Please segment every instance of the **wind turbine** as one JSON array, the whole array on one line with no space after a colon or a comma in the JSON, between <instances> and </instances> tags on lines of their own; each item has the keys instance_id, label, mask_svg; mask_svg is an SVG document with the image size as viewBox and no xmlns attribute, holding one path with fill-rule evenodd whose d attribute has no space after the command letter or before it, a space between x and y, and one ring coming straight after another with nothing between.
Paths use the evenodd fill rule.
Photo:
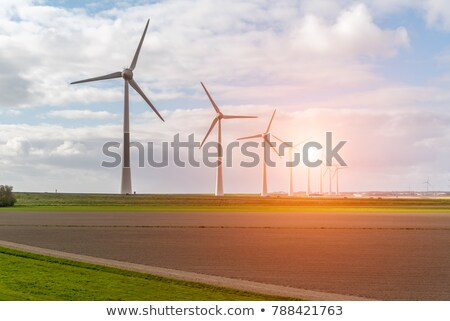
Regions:
<instances>
[{"instance_id":1,"label":"wind turbine","mask_svg":"<svg viewBox=\"0 0 450 321\"><path fill-rule=\"evenodd\" d=\"M325 176L327 173L328 172L329 183L328 184L329 190L328 194L331 195L332 195L332 182L333 172L331 168L331 166L325 166L326 168L324 172L322 174L322 167L321 170L321 175Z\"/></svg>"},{"instance_id":2,"label":"wind turbine","mask_svg":"<svg viewBox=\"0 0 450 321\"><path fill-rule=\"evenodd\" d=\"M429 191L429 186L433 186L432 185L429 180L429 178L427 178L427 180L423 183L426 184L427 188L427 194Z\"/></svg>"},{"instance_id":3,"label":"wind turbine","mask_svg":"<svg viewBox=\"0 0 450 321\"><path fill-rule=\"evenodd\" d=\"M336 177L336 196L339 196L339 170L345 169L348 167L341 167L337 165L334 165L334 168L333 179L335 175Z\"/></svg>"},{"instance_id":4,"label":"wind turbine","mask_svg":"<svg viewBox=\"0 0 450 321\"><path fill-rule=\"evenodd\" d=\"M326 171L324 173L323 169L324 165L322 163L320 166L320 175L319 194L322 195L323 195L323 176L325 175Z\"/></svg>"},{"instance_id":5,"label":"wind turbine","mask_svg":"<svg viewBox=\"0 0 450 321\"><path fill-rule=\"evenodd\" d=\"M331 196L333 193L332 189L333 179L335 175L339 175L337 173L337 165L330 164L329 166L324 164L326 164L326 163L323 159L323 153L322 151L321 160L322 158L322 163L320 169L320 189L322 194L323 188L323 178L328 172L328 187L329 189L328 194ZM336 196L338 193L338 186L336 190ZM326 167L325 171L323 171L323 167ZM333 169L334 166L334 171ZM342 169L344 168L339 168ZM337 179L338 181L338 176Z\"/></svg>"},{"instance_id":6,"label":"wind turbine","mask_svg":"<svg viewBox=\"0 0 450 321\"><path fill-rule=\"evenodd\" d=\"M323 195L323 178L327 172L327 168L328 169L325 164L323 155L323 151L322 150L321 158L322 164L321 162L320 169L320 174L319 191L320 195ZM323 172L323 167L326 167L326 170L324 171Z\"/></svg>"},{"instance_id":7,"label":"wind turbine","mask_svg":"<svg viewBox=\"0 0 450 321\"><path fill-rule=\"evenodd\" d=\"M263 139L263 143L266 143L262 146L266 147L265 144L267 144L279 155L277 150L275 148L271 143L268 137L270 137L270 128L274 117L276 112L276 108L273 113L267 128L265 132L263 133L257 134L255 135L238 138L238 140L250 139L255 138L261 138ZM264 148L263 153L262 175L262 179L261 196L267 196L267 177L266 173L267 157L266 148Z\"/></svg>"},{"instance_id":8,"label":"wind turbine","mask_svg":"<svg viewBox=\"0 0 450 321\"><path fill-rule=\"evenodd\" d=\"M200 146L200 148L202 147L209 135L211 131L212 131L216 124L218 124L218 162L216 178L216 183L215 196L224 196L223 189L222 161L223 154L222 147L222 142L221 138L222 136L221 123L222 119L227 119L250 118L257 118L257 116L246 116L228 115L224 115L220 110L214 101L211 96L202 82L201 84L207 95L210 101L216 112L216 115L212 122L210 127L203 140Z\"/></svg>"},{"instance_id":9,"label":"wind turbine","mask_svg":"<svg viewBox=\"0 0 450 321\"><path fill-rule=\"evenodd\" d=\"M133 78L133 72L136 66L141 48L146 34L149 23L149 18L130 66L129 68L125 68L124 70L101 76L73 82L70 84L76 84L95 81L118 78L124 78L124 110L123 133L123 155L122 170L121 193L124 194L131 194L132 192L130 161L130 140L129 117L129 84L138 93L157 115L163 122L164 120Z\"/></svg>"},{"instance_id":10,"label":"wind turbine","mask_svg":"<svg viewBox=\"0 0 450 321\"><path fill-rule=\"evenodd\" d=\"M278 140L283 144L287 144L286 145L289 151L289 161L291 165L289 168L289 181L288 196L292 196L294 195L293 186L293 165L292 167L293 161L293 149L298 150L297 147L306 141L310 139L310 138L307 139L301 142L294 145L291 143L286 142L276 136L272 134L273 137Z\"/></svg>"},{"instance_id":11,"label":"wind turbine","mask_svg":"<svg viewBox=\"0 0 450 321\"><path fill-rule=\"evenodd\" d=\"M319 194L322 195L323 193L323 167L322 169L323 165L322 163L320 166L320 175L319 180L320 178L319 187Z\"/></svg>"},{"instance_id":12,"label":"wind turbine","mask_svg":"<svg viewBox=\"0 0 450 321\"><path fill-rule=\"evenodd\" d=\"M309 197L311 193L311 187L310 172L310 168L308 165L307 170L307 186L306 195Z\"/></svg>"}]
</instances>

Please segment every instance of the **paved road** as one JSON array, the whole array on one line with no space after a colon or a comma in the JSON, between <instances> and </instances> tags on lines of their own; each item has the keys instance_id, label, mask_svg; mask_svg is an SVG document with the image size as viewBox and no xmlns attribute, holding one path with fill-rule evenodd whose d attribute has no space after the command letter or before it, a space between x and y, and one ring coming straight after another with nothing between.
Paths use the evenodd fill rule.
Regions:
<instances>
[{"instance_id":1,"label":"paved road","mask_svg":"<svg viewBox=\"0 0 450 321\"><path fill-rule=\"evenodd\" d=\"M6 212L0 213L0 240L21 243L40 247L122 261L200 273L296 287L304 289L390 300L450 300L450 213L265 213L81 213Z\"/></svg>"}]
</instances>

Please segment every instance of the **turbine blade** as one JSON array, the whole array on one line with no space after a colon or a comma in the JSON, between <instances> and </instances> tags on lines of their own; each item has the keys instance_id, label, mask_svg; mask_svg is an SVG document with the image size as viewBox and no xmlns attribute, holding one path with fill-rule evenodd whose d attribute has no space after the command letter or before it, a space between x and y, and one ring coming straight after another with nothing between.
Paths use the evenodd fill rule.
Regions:
<instances>
[{"instance_id":1,"label":"turbine blade","mask_svg":"<svg viewBox=\"0 0 450 321\"><path fill-rule=\"evenodd\" d=\"M164 120L157 110L146 96L138 85L134 79L131 79L130 78L129 83L140 95L153 110L162 121L164 121Z\"/></svg>"},{"instance_id":2,"label":"turbine blade","mask_svg":"<svg viewBox=\"0 0 450 321\"><path fill-rule=\"evenodd\" d=\"M286 143L285 144L287 143L273 134L270 135L272 136L276 139L282 143Z\"/></svg>"},{"instance_id":3,"label":"turbine blade","mask_svg":"<svg viewBox=\"0 0 450 321\"><path fill-rule=\"evenodd\" d=\"M218 120L218 118L214 118L214 119L211 125L202 142L201 143L200 147L198 148L201 148L211 132L215 126Z\"/></svg>"},{"instance_id":4,"label":"turbine blade","mask_svg":"<svg viewBox=\"0 0 450 321\"><path fill-rule=\"evenodd\" d=\"M260 138L261 136L261 134L257 134L257 135L248 136L239 138L236 140L242 140L256 138Z\"/></svg>"},{"instance_id":5,"label":"turbine blade","mask_svg":"<svg viewBox=\"0 0 450 321\"><path fill-rule=\"evenodd\" d=\"M218 107L210 95L203 83L201 81L201 84L205 91L216 112L219 113L220 113L220 111Z\"/></svg>"},{"instance_id":6,"label":"turbine blade","mask_svg":"<svg viewBox=\"0 0 450 321\"><path fill-rule=\"evenodd\" d=\"M138 46L135 53L134 57L129 69L134 70L136 66L141 48L146 34L150 19L149 18L146 24L145 28Z\"/></svg>"},{"instance_id":7,"label":"turbine blade","mask_svg":"<svg viewBox=\"0 0 450 321\"><path fill-rule=\"evenodd\" d=\"M95 81L104 80L108 79L121 78L122 74L122 72L116 72L107 75L91 78L73 82L69 83L72 84L77 84L82 83Z\"/></svg>"},{"instance_id":8,"label":"turbine blade","mask_svg":"<svg viewBox=\"0 0 450 321\"><path fill-rule=\"evenodd\" d=\"M338 171L336 168L335 168L332 174L332 178L333 180L335 176Z\"/></svg>"},{"instance_id":9,"label":"turbine blade","mask_svg":"<svg viewBox=\"0 0 450 321\"><path fill-rule=\"evenodd\" d=\"M297 147L305 142L310 140L311 138L310 136L309 138L302 141L298 143L293 146L294 148Z\"/></svg>"},{"instance_id":10,"label":"turbine blade","mask_svg":"<svg viewBox=\"0 0 450 321\"><path fill-rule=\"evenodd\" d=\"M256 116L245 116L229 115L223 115L223 118L226 119L232 119L247 118L259 118Z\"/></svg>"},{"instance_id":11,"label":"turbine blade","mask_svg":"<svg viewBox=\"0 0 450 321\"><path fill-rule=\"evenodd\" d=\"M264 139L269 146L274 150L277 155L281 157L276 149L269 140L265 137L264 138Z\"/></svg>"},{"instance_id":12,"label":"turbine blade","mask_svg":"<svg viewBox=\"0 0 450 321\"><path fill-rule=\"evenodd\" d=\"M269 132L272 122L276 112L276 109L275 109L270 120L269 124L267 128L266 133Z\"/></svg>"}]
</instances>

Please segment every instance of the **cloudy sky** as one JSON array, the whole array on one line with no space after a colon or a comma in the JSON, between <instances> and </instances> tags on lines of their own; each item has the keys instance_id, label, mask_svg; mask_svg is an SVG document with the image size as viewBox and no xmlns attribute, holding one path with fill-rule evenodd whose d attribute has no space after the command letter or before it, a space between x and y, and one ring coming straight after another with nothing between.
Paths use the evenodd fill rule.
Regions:
<instances>
[{"instance_id":1,"label":"cloudy sky","mask_svg":"<svg viewBox=\"0 0 450 321\"><path fill-rule=\"evenodd\" d=\"M424 190L427 177L435 190L449 190L450 180L450 2L442 0L304 1L279 0L226 1L199 0L189 1L1 0L0 10L0 184L14 185L16 191L119 192L120 168L102 168L102 146L109 141L122 142L123 83L120 79L70 86L72 81L119 71L130 64L147 19L150 24L135 73L135 79L167 121L162 123L136 93L131 94L131 139L143 143L154 142L158 153L162 141L170 141L177 132L183 139L193 132L200 142L215 114L200 85L203 80L220 107L227 113L258 115L257 120L230 120L223 123L224 142L229 143L239 137L264 131L273 109L278 108L272 129L275 135L294 142L310 138L322 143L326 132L332 132L336 141L347 141L341 153L349 167L340 173L341 190ZM178 168L171 164L167 168L137 167L137 150L133 150L133 189L142 193L208 193L214 191L215 172L213 168ZM233 167L224 169L225 192L259 192L261 168L240 168L236 163ZM287 191L288 171L282 165L268 170L270 191ZM295 168L295 190L305 190L306 168ZM319 171L312 171L312 187L317 191ZM236 153L234 160L238 162L243 157ZM214 131L210 139L217 139Z\"/></svg>"}]
</instances>

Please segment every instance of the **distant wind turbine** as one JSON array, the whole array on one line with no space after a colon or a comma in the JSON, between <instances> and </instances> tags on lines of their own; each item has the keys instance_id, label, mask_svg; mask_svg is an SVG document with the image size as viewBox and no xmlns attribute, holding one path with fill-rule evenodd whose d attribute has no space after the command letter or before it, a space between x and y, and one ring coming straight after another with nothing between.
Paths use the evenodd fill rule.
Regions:
<instances>
[{"instance_id":1,"label":"distant wind turbine","mask_svg":"<svg viewBox=\"0 0 450 321\"><path fill-rule=\"evenodd\" d=\"M327 168L328 169L325 164L323 155L323 151L322 150L321 158L322 164L321 162L320 169L320 175L319 180L320 178L319 185L319 194L322 195L323 195L323 178L327 172ZM326 168L324 172L323 167L325 167ZM331 191L330 192L331 194Z\"/></svg>"},{"instance_id":2,"label":"distant wind turbine","mask_svg":"<svg viewBox=\"0 0 450 321\"><path fill-rule=\"evenodd\" d=\"M427 194L429 191L429 187L431 186L432 188L432 185L429 180L429 178L427 178L427 180L423 183L426 184L427 188Z\"/></svg>"},{"instance_id":3,"label":"distant wind turbine","mask_svg":"<svg viewBox=\"0 0 450 321\"><path fill-rule=\"evenodd\" d=\"M201 81L201 84L207 95L210 101L216 112L216 115L212 122L210 127L203 140L201 143L200 148L202 147L211 132L217 123L218 125L218 162L216 178L216 184L215 195L220 196L224 195L223 190L222 160L223 156L222 143L222 138L221 140L222 134L221 123L222 119L230 119L253 118L257 118L257 116L248 116L228 115L224 115L220 110L216 104L207 90L204 84Z\"/></svg>"},{"instance_id":4,"label":"distant wind turbine","mask_svg":"<svg viewBox=\"0 0 450 321\"><path fill-rule=\"evenodd\" d=\"M290 164L293 164L293 149L298 150L297 147L305 142L310 139L310 138L294 145L283 140L272 134L273 137L278 140L282 143L286 145L289 151L289 160ZM293 196L294 194L293 181L293 166L289 166L289 181L288 196Z\"/></svg>"},{"instance_id":5,"label":"distant wind turbine","mask_svg":"<svg viewBox=\"0 0 450 321\"><path fill-rule=\"evenodd\" d=\"M157 115L163 122L164 120L133 78L133 71L136 66L141 48L146 34L149 23L149 18L148 20L143 33L133 59L129 68L125 68L124 70L98 77L73 82L70 84L76 84L95 81L118 78L124 78L124 110L123 133L123 154L122 171L121 194L131 194L132 192L130 161L130 140L129 117L129 85L134 88L137 93L138 93Z\"/></svg>"},{"instance_id":6,"label":"distant wind turbine","mask_svg":"<svg viewBox=\"0 0 450 321\"><path fill-rule=\"evenodd\" d=\"M336 196L339 196L339 170L345 169L348 167L341 167L337 165L334 165L334 168L333 179L335 175L336 177Z\"/></svg>"},{"instance_id":7,"label":"distant wind turbine","mask_svg":"<svg viewBox=\"0 0 450 321\"><path fill-rule=\"evenodd\" d=\"M324 177L323 166L325 165L321 164L320 167L320 175L319 180L320 178L319 190L319 194L322 195L323 195L323 175Z\"/></svg>"},{"instance_id":8,"label":"distant wind turbine","mask_svg":"<svg viewBox=\"0 0 450 321\"><path fill-rule=\"evenodd\" d=\"M311 185L310 172L310 168L308 165L307 172L307 186L306 195L309 196L310 196L311 192Z\"/></svg>"},{"instance_id":9,"label":"distant wind turbine","mask_svg":"<svg viewBox=\"0 0 450 321\"><path fill-rule=\"evenodd\" d=\"M239 138L237 139L240 140L256 138L261 138L263 139L263 143L267 144L275 151L277 155L279 155L277 150L275 148L271 143L269 139L270 135L270 128L276 112L276 108L273 113L267 128L265 132L263 133L258 134L250 136ZM267 176L266 171L267 161L267 157L266 148L264 148L263 153L262 175L262 179L261 196L267 196Z\"/></svg>"},{"instance_id":10,"label":"distant wind turbine","mask_svg":"<svg viewBox=\"0 0 450 321\"><path fill-rule=\"evenodd\" d=\"M324 176L328 173L329 182L328 184L329 190L328 194L331 195L332 195L332 183L333 171L331 166L325 166L326 168L324 172L322 174L322 167L321 170L321 177L322 175Z\"/></svg>"}]
</instances>

